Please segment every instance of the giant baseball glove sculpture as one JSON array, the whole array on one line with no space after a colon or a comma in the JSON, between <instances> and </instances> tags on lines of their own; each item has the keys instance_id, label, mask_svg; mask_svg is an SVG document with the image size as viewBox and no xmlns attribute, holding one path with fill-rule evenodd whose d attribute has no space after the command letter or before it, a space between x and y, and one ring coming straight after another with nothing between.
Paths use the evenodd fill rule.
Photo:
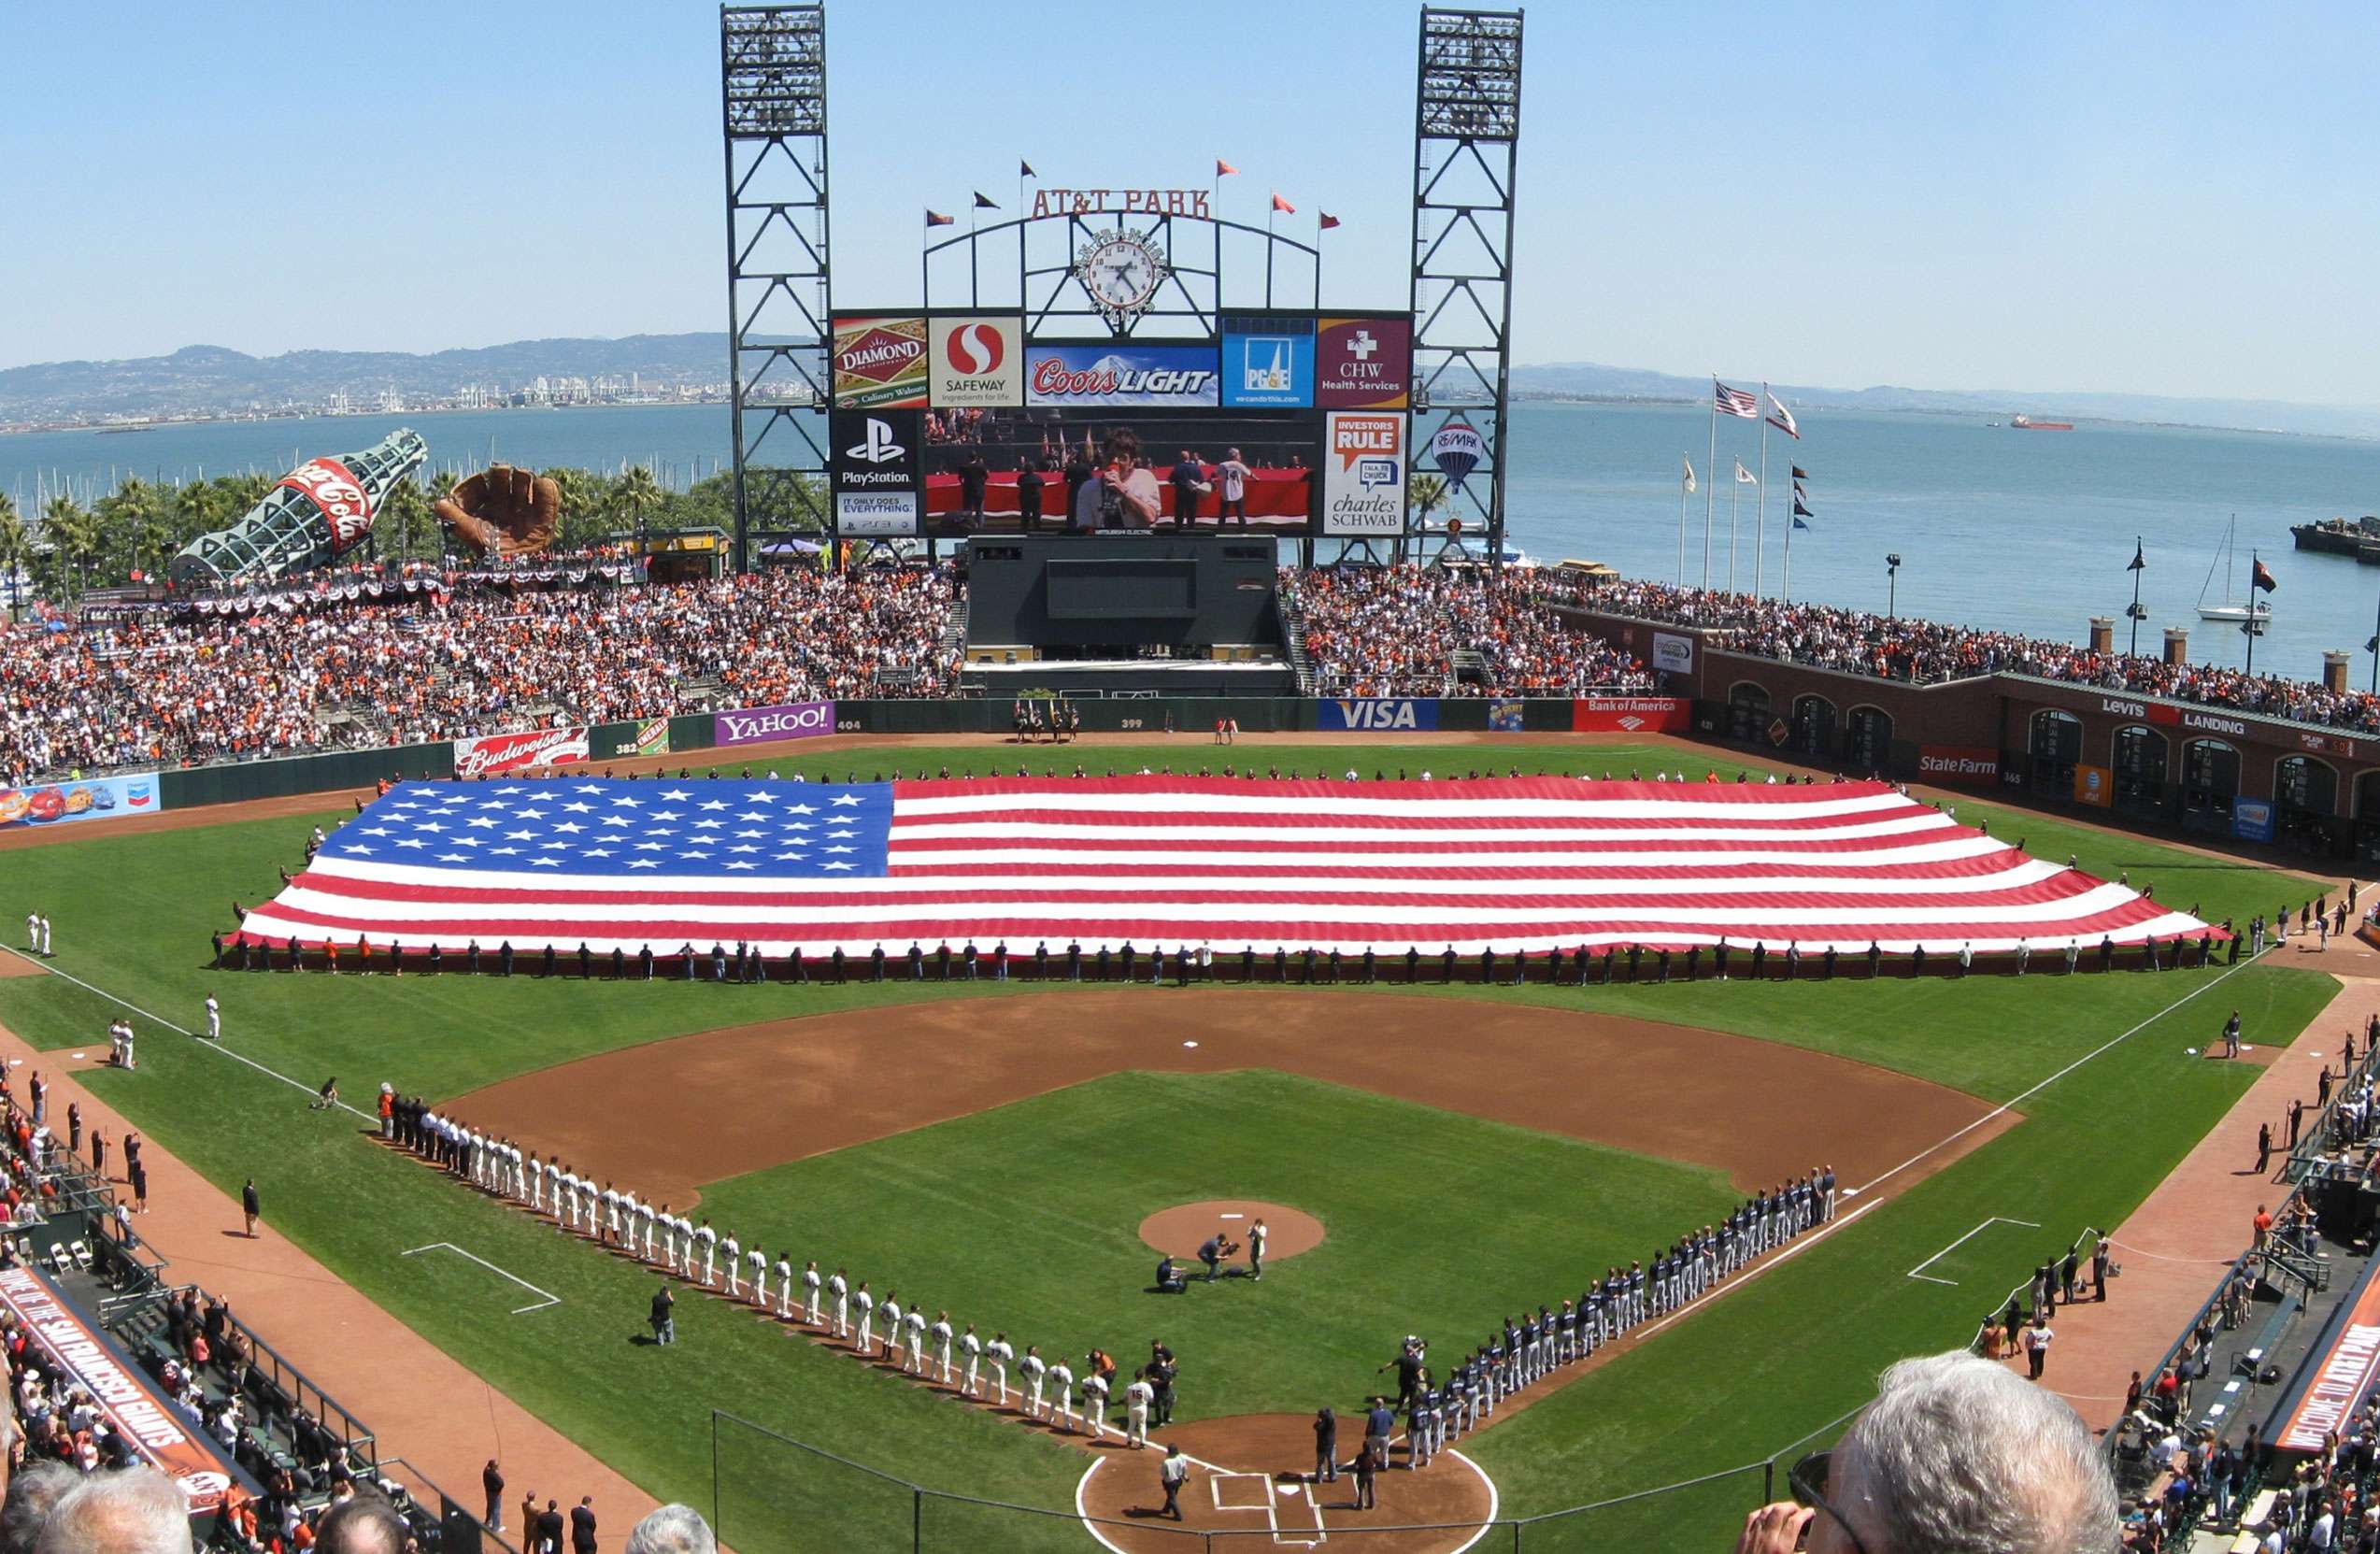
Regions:
<instances>
[{"instance_id":1,"label":"giant baseball glove sculpture","mask_svg":"<svg viewBox=\"0 0 2380 1554\"><path fill-rule=\"evenodd\" d=\"M549 548L557 535L561 495L557 482L528 470L497 463L459 482L435 507L435 515L459 542L482 555L504 557L539 553Z\"/></svg>"}]
</instances>

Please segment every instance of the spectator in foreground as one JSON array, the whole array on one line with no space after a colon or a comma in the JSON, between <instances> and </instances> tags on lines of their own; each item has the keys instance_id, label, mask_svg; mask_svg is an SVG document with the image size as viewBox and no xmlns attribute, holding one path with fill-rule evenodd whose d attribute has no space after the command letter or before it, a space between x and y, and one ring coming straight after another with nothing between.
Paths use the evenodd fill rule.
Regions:
<instances>
[{"instance_id":1,"label":"spectator in foreground","mask_svg":"<svg viewBox=\"0 0 2380 1554\"><path fill-rule=\"evenodd\" d=\"M2118 1502L2109 1470L2088 1428L2066 1404L1999 1365L1960 1350L1901 1362L1882 1374L1877 1398L1862 1411L1834 1450L1803 1459L1789 1476L1798 1501L1773 1504L1750 1514L1736 1554L1790 1554L1806 1527L1810 1554L1966 1554L1983 1549L2016 1554L2077 1554L2119 1547Z\"/></svg>"},{"instance_id":2,"label":"spectator in foreground","mask_svg":"<svg viewBox=\"0 0 2380 1554\"><path fill-rule=\"evenodd\" d=\"M660 1506L637 1524L629 1533L624 1554L717 1554L713 1531L698 1513L685 1504L673 1503Z\"/></svg>"},{"instance_id":3,"label":"spectator in foreground","mask_svg":"<svg viewBox=\"0 0 2380 1554\"><path fill-rule=\"evenodd\" d=\"M361 1490L326 1511L317 1528L313 1554L404 1554L410 1536L409 1529L392 1503L377 1492Z\"/></svg>"},{"instance_id":4,"label":"spectator in foreground","mask_svg":"<svg viewBox=\"0 0 2380 1554\"><path fill-rule=\"evenodd\" d=\"M76 1470L59 1461L37 1461L16 1472L10 1479L5 1501L0 1503L0 1550L7 1554L33 1554L44 1528L59 1502L83 1481Z\"/></svg>"},{"instance_id":5,"label":"spectator in foreground","mask_svg":"<svg viewBox=\"0 0 2380 1554\"><path fill-rule=\"evenodd\" d=\"M153 1467L94 1473L62 1495L53 1505L36 1544L38 1554L194 1554L187 1502L178 1485Z\"/></svg>"}]
</instances>

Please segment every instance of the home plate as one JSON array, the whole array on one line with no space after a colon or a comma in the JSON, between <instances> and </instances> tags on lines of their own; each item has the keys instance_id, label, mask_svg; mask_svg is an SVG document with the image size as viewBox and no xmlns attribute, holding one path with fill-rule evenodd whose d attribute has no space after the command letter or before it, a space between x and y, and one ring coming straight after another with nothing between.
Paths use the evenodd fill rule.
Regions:
<instances>
[{"instance_id":1,"label":"home plate","mask_svg":"<svg viewBox=\"0 0 2380 1554\"><path fill-rule=\"evenodd\" d=\"M1283 1498L1295 1498L1303 1492L1303 1486L1291 1483L1276 1484L1276 1493Z\"/></svg>"}]
</instances>

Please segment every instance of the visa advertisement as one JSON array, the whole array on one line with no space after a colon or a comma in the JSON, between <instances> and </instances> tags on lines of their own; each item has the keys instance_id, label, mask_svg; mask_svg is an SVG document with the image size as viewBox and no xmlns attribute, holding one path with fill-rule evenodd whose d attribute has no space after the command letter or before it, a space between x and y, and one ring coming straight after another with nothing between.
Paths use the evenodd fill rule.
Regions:
<instances>
[{"instance_id":1,"label":"visa advertisement","mask_svg":"<svg viewBox=\"0 0 2380 1554\"><path fill-rule=\"evenodd\" d=\"M1160 408L1219 407L1220 401L1217 354L1211 347L1104 342L1083 344L1031 345L1025 350L1026 405L1038 407L1073 408L1132 406Z\"/></svg>"},{"instance_id":2,"label":"visa advertisement","mask_svg":"<svg viewBox=\"0 0 2380 1554\"><path fill-rule=\"evenodd\" d=\"M12 789L0 788L0 829L120 818L160 810L158 777L153 772Z\"/></svg>"},{"instance_id":3,"label":"visa advertisement","mask_svg":"<svg viewBox=\"0 0 2380 1554\"><path fill-rule=\"evenodd\" d=\"M1334 698L1318 703L1318 729L1328 732L1404 732L1435 731L1438 727L1438 702L1429 698Z\"/></svg>"},{"instance_id":4,"label":"visa advertisement","mask_svg":"<svg viewBox=\"0 0 2380 1554\"><path fill-rule=\"evenodd\" d=\"M1222 353L1221 404L1235 407L1306 408L1314 404L1316 335L1313 318L1225 317Z\"/></svg>"}]
</instances>

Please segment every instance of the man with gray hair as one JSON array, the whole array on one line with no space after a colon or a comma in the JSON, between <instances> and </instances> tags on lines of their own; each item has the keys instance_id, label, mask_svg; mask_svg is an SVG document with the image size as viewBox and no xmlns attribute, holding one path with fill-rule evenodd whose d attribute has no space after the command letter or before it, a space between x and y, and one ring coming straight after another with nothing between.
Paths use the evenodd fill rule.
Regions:
<instances>
[{"instance_id":1,"label":"man with gray hair","mask_svg":"<svg viewBox=\"0 0 2380 1554\"><path fill-rule=\"evenodd\" d=\"M316 1530L315 1554L404 1554L411 1532L390 1500L376 1491L361 1490L331 1507L322 1517Z\"/></svg>"},{"instance_id":2,"label":"man with gray hair","mask_svg":"<svg viewBox=\"0 0 2380 1554\"><path fill-rule=\"evenodd\" d=\"M36 1544L37 1554L194 1554L188 1504L180 1488L157 1469L144 1466L93 1474L57 1499Z\"/></svg>"},{"instance_id":3,"label":"man with gray hair","mask_svg":"<svg viewBox=\"0 0 2380 1554\"><path fill-rule=\"evenodd\" d=\"M2109 1469L2088 1429L2065 1403L1999 1364L1961 1350L1900 1362L1882 1374L1878 1393L1833 1449L1803 1458L1788 1475L1795 1498L1753 1511L1737 1544L1738 1554L1789 1554L1806 1527L1810 1554L2092 1554L2119 1547L2118 1504Z\"/></svg>"},{"instance_id":4,"label":"man with gray hair","mask_svg":"<svg viewBox=\"0 0 2380 1554\"><path fill-rule=\"evenodd\" d=\"M0 1554L33 1554L43 1529L59 1501L82 1482L80 1474L62 1461L37 1461L17 1471L9 1480L5 1500L0 1503Z\"/></svg>"},{"instance_id":5,"label":"man with gray hair","mask_svg":"<svg viewBox=\"0 0 2380 1554\"><path fill-rule=\"evenodd\" d=\"M673 1503L660 1506L636 1525L629 1534L624 1554L717 1554L713 1531L698 1513L685 1504Z\"/></svg>"}]
</instances>

